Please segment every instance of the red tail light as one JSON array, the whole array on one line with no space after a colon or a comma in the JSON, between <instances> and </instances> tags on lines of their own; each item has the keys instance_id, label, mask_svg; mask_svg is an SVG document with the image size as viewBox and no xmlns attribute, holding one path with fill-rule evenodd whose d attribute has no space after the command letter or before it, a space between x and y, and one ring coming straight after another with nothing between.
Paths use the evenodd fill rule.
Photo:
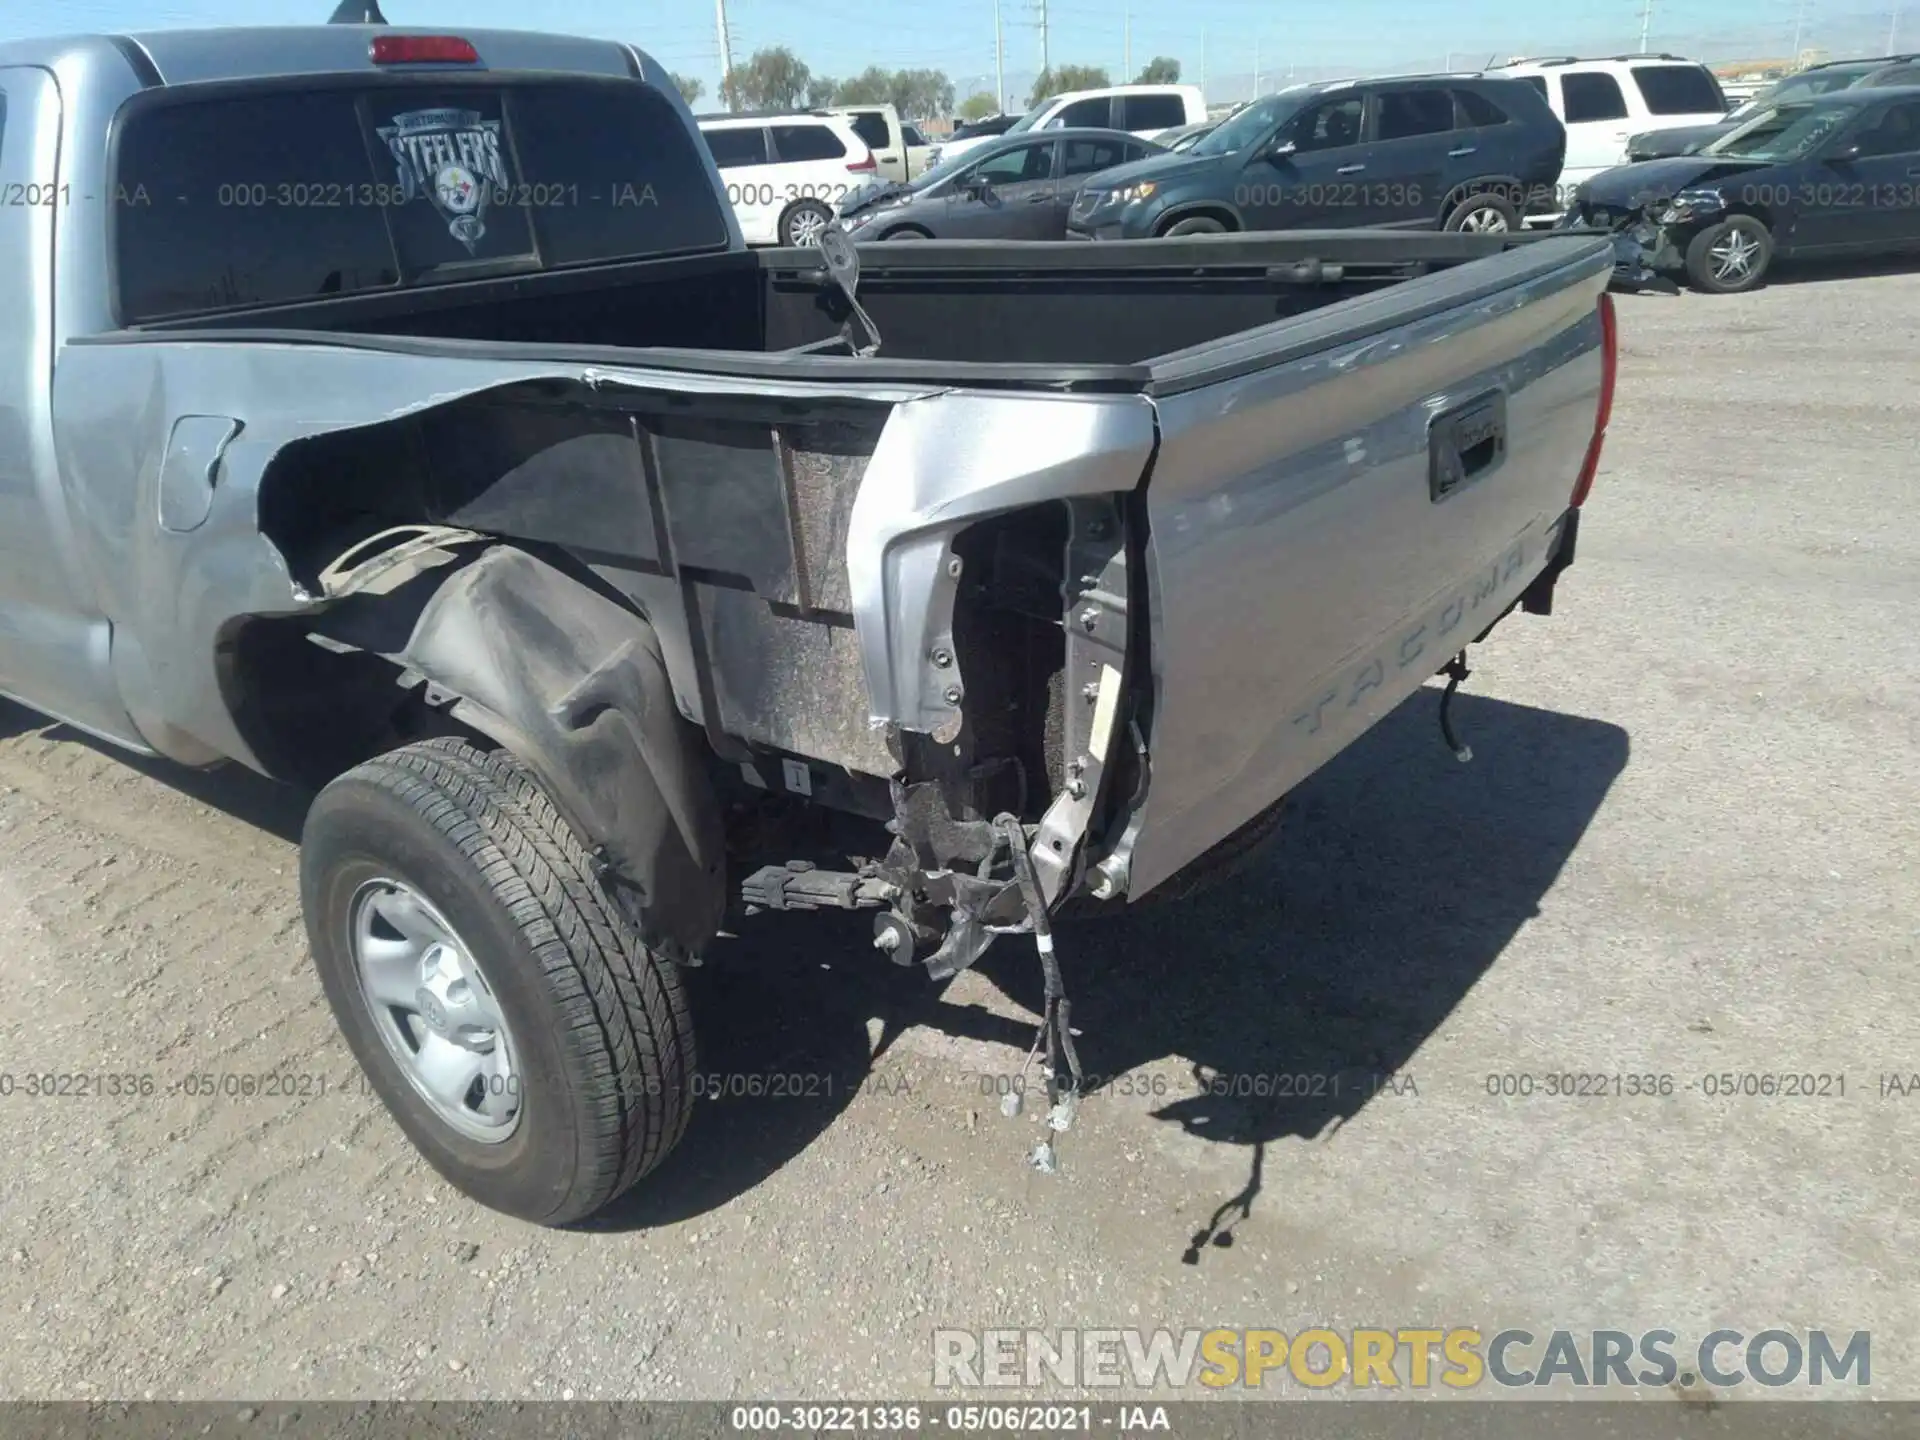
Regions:
<instances>
[{"instance_id":1,"label":"red tail light","mask_svg":"<svg viewBox=\"0 0 1920 1440\"><path fill-rule=\"evenodd\" d=\"M850 162L845 168L850 172L874 172L877 168L873 155L869 152L864 159L856 162Z\"/></svg>"},{"instance_id":2,"label":"red tail light","mask_svg":"<svg viewBox=\"0 0 1920 1440\"><path fill-rule=\"evenodd\" d=\"M1602 292L1597 306L1601 330L1602 373L1594 431L1570 503L1575 508L1582 506L1592 486L1600 459L1614 398L1618 363L1617 327L1612 293Z\"/></svg>"},{"instance_id":3,"label":"red tail light","mask_svg":"<svg viewBox=\"0 0 1920 1440\"><path fill-rule=\"evenodd\" d=\"M432 63L470 64L479 62L477 51L467 39L451 36L380 35L370 42L370 58L373 64Z\"/></svg>"}]
</instances>

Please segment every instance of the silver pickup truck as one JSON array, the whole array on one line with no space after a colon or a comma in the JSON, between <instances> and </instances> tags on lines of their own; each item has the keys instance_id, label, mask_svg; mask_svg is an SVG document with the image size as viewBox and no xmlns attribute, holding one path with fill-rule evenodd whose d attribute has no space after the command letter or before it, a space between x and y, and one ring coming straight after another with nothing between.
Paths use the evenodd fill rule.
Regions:
<instances>
[{"instance_id":1,"label":"silver pickup truck","mask_svg":"<svg viewBox=\"0 0 1920 1440\"><path fill-rule=\"evenodd\" d=\"M657 1164L682 1135L698 1087L682 967L699 964L739 914L834 908L870 911L881 956L951 977L1005 934L1040 951L1054 1129L1069 1122L1078 1072L1054 920L1176 894L1250 849L1289 791L1517 609L1547 614L1601 450L1615 357L1605 240L1338 232L1080 246L931 244L747 252L687 109L660 65L628 45L555 36L340 25L25 41L0 46L0 694L126 749L200 767L231 761L316 792L303 830L301 893L319 979L351 1048L400 1126L441 1173L483 1203L547 1224L589 1216Z\"/></svg>"}]
</instances>

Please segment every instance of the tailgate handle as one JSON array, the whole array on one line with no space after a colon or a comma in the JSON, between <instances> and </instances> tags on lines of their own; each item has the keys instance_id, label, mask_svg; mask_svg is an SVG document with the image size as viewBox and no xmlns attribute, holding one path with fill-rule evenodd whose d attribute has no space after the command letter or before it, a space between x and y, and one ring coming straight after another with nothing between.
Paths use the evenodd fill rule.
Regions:
<instances>
[{"instance_id":1,"label":"tailgate handle","mask_svg":"<svg viewBox=\"0 0 1920 1440\"><path fill-rule=\"evenodd\" d=\"M1478 397L1434 418L1429 425L1429 470L1430 498L1435 504L1443 501L1497 469L1505 458L1507 447L1506 395L1502 390Z\"/></svg>"}]
</instances>

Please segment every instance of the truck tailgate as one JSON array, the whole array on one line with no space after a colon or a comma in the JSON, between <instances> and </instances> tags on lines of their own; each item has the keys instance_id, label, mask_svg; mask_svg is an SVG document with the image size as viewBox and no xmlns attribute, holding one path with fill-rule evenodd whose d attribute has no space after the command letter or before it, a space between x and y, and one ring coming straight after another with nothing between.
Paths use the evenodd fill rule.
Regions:
<instances>
[{"instance_id":1,"label":"truck tailgate","mask_svg":"<svg viewBox=\"0 0 1920 1440\"><path fill-rule=\"evenodd\" d=\"M1151 775L1131 857L1128 891L1136 899L1254 818L1398 704L1505 611L1553 556L1594 427L1603 367L1598 305L1612 262L1604 243L1531 244L1317 314L1160 358L1152 366L1161 443L1146 490L1153 699L1147 742Z\"/></svg>"}]
</instances>

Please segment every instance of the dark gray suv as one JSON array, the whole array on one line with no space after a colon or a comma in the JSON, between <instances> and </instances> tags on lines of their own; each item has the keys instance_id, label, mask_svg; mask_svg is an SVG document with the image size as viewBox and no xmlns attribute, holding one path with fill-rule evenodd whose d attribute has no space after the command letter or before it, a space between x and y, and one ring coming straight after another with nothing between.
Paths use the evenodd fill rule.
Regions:
<instances>
[{"instance_id":1,"label":"dark gray suv","mask_svg":"<svg viewBox=\"0 0 1920 1440\"><path fill-rule=\"evenodd\" d=\"M1125 132L1091 127L1008 134L931 169L908 184L868 189L842 203L839 216L858 241L938 238L1034 240L1064 240L1069 209L1076 192L1088 178L1121 164L1163 153L1163 147Z\"/></svg>"},{"instance_id":2,"label":"dark gray suv","mask_svg":"<svg viewBox=\"0 0 1920 1440\"><path fill-rule=\"evenodd\" d=\"M1516 230L1527 213L1548 211L1565 155L1566 131L1541 97L1522 80L1468 75L1394 77L1296 86L1246 106L1187 150L1132 164L1083 187L1069 215L1069 233L1102 241L1214 232L1309 228L1392 227L1487 231Z\"/></svg>"}]
</instances>

